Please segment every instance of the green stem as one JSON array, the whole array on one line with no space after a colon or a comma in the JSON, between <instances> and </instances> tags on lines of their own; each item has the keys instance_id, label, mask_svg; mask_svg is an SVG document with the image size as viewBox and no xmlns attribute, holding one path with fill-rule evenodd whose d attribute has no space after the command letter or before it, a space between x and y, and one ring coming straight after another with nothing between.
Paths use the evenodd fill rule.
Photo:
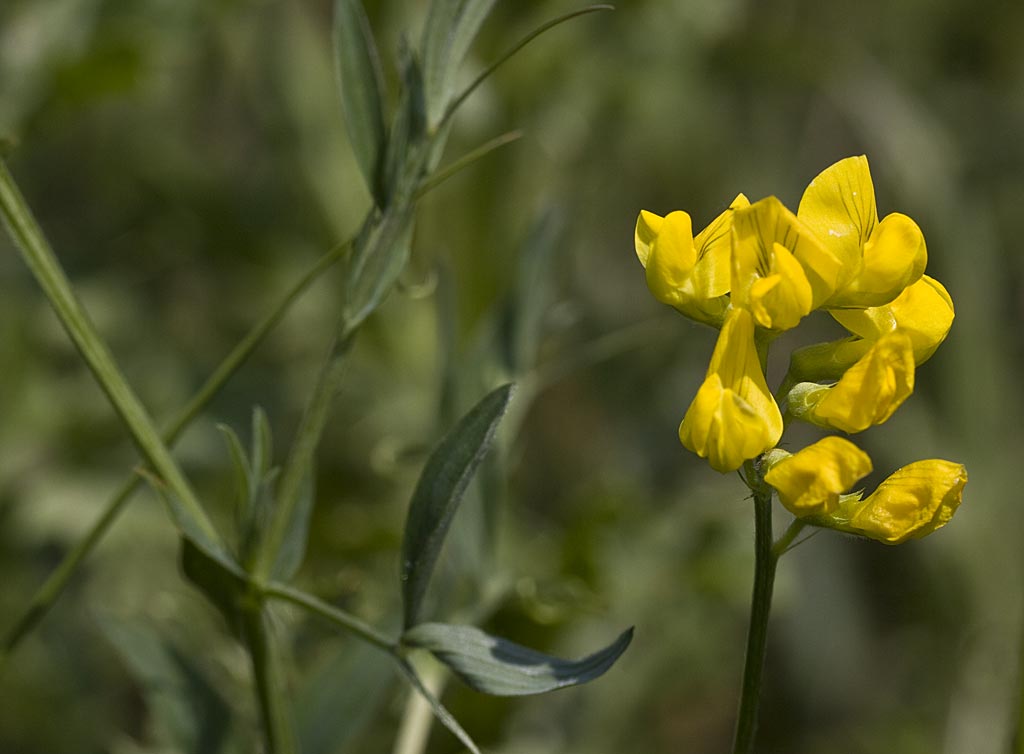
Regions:
<instances>
[{"instance_id":1,"label":"green stem","mask_svg":"<svg viewBox=\"0 0 1024 754\"><path fill-rule=\"evenodd\" d=\"M304 291L344 254L351 242L346 242L324 254L289 290L282 298L248 333L225 358L189 401L172 419L163 434L164 442L171 446L247 359ZM120 514L125 505L144 479L133 471L123 482L118 491L105 505L103 511L84 537L64 557L62 561L33 596L27 608L4 637L0 650L0 659L13 652L20 642L42 619L63 592L78 567L97 545Z\"/></svg>"},{"instance_id":2,"label":"green stem","mask_svg":"<svg viewBox=\"0 0 1024 754\"><path fill-rule=\"evenodd\" d=\"M438 170L424 178L413 195L413 201L418 200L449 178L501 147L519 140L523 134L521 130L515 130L500 135L486 142L457 159L450 164Z\"/></svg>"},{"instance_id":3,"label":"green stem","mask_svg":"<svg viewBox=\"0 0 1024 754\"><path fill-rule=\"evenodd\" d=\"M755 527L755 574L741 695L733 748L733 754L753 754L763 670L766 656L768 623L778 554L773 550L772 529L771 489L762 482L754 488Z\"/></svg>"},{"instance_id":4,"label":"green stem","mask_svg":"<svg viewBox=\"0 0 1024 754\"><path fill-rule=\"evenodd\" d=\"M286 686L283 676L278 651L271 635L267 612L261 607L255 607L243 612L243 637L251 657L266 745L266 754L293 754L297 751L288 701L284 693Z\"/></svg>"},{"instance_id":5,"label":"green stem","mask_svg":"<svg viewBox=\"0 0 1024 754\"><path fill-rule=\"evenodd\" d=\"M321 600L314 596L280 583L272 582L263 587L263 595L291 603L325 619L368 642L392 654L398 650L396 641L354 616Z\"/></svg>"},{"instance_id":6,"label":"green stem","mask_svg":"<svg viewBox=\"0 0 1024 754\"><path fill-rule=\"evenodd\" d=\"M310 472L317 447L326 424L331 403L340 386L346 363L345 357L355 335L354 330L346 329L339 336L332 339L315 387L305 408L297 435L285 464L275 495L276 502L269 525L256 553L252 573L257 582L264 582L270 579L279 552L293 520L294 510L298 502L304 477Z\"/></svg>"},{"instance_id":7,"label":"green stem","mask_svg":"<svg viewBox=\"0 0 1024 754\"><path fill-rule=\"evenodd\" d=\"M75 294L69 281L5 164L0 160L0 205L6 226L25 262L40 285L65 329L145 458L187 513L193 526L211 542L221 544L221 539L184 475L157 431L150 416L128 384Z\"/></svg>"}]
</instances>

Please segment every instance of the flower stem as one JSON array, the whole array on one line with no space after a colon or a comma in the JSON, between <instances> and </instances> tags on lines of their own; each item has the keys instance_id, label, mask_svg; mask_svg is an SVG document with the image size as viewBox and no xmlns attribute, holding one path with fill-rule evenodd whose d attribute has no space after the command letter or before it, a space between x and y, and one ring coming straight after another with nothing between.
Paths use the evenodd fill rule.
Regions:
<instances>
[{"instance_id":1,"label":"flower stem","mask_svg":"<svg viewBox=\"0 0 1024 754\"><path fill-rule=\"evenodd\" d=\"M296 748L292 719L285 691L286 686L278 648L274 644L265 610L260 607L243 612L243 636L251 657L265 740L267 754L295 754Z\"/></svg>"},{"instance_id":2,"label":"flower stem","mask_svg":"<svg viewBox=\"0 0 1024 754\"><path fill-rule=\"evenodd\" d=\"M778 553L773 549L772 528L771 489L762 482L754 487L755 529L755 575L741 694L733 748L733 754L751 754L754 750L761 685L767 645L767 632Z\"/></svg>"}]
</instances>

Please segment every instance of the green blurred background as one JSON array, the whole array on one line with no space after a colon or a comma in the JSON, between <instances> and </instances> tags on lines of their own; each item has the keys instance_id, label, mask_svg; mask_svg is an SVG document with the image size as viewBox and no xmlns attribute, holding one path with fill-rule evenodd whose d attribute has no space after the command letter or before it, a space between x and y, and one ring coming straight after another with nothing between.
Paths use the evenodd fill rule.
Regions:
<instances>
[{"instance_id":1,"label":"green blurred background","mask_svg":"<svg viewBox=\"0 0 1024 754\"><path fill-rule=\"evenodd\" d=\"M379 625L391 626L398 606L397 555L405 506L427 450L453 416L507 375L523 380L514 421L452 544L437 614L474 607L485 584L504 583L507 594L483 625L514 640L571 657L588 653L634 623L637 638L616 667L591 685L529 700L493 700L452 684L445 701L486 749L507 754L726 751L731 737L752 577L752 509L737 478L717 474L677 444L676 427L704 373L715 336L650 298L630 238L638 210L688 210L700 228L737 194L778 196L793 208L813 175L843 156L865 153L871 162L880 212L904 211L925 230L933 274L953 295L958 315L946 344L919 372L916 394L889 422L858 437L881 476L914 459L939 456L967 464L971 480L955 521L933 537L894 549L822 532L781 561L770 637L760 752L987 753L1009 750L1017 716L1024 520L1020 498L1023 257L1016 247L1024 226L1024 4L1005 1L624 0L616 11L582 18L539 39L478 91L458 116L447 160L510 128L525 136L439 187L420 206L412 263L398 289L362 333L320 454L317 507L301 585ZM9 163L96 322L142 397L158 418L180 406L248 327L317 256L356 230L369 202L344 133L332 70L328 0L6 0L0 7L0 132L17 142ZM0 671L0 752L252 751L257 737L247 661L214 612L179 576L173 531L156 498L140 494L45 621ZM124 433L5 236L0 255L0 626L5 630L70 545L83 535L135 457ZM178 456L219 518L227 517L231 470L217 422L246 435L253 405L267 410L282 458L339 308L337 271L318 282L182 441ZM404 710L405 692L386 662L325 627L281 611L281 633L295 636L293 687L310 752L388 752ZM574 3L505 1L487 22L464 73L470 76L519 37ZM367 3L393 91L398 40L418 37L426 2ZM231 709L231 740L189 738L189 716L223 717ZM799 332L800 343L832 336L829 322L817 318ZM494 542L473 529L495 509L501 513ZM459 751L447 732L434 732L429 752Z\"/></svg>"}]
</instances>

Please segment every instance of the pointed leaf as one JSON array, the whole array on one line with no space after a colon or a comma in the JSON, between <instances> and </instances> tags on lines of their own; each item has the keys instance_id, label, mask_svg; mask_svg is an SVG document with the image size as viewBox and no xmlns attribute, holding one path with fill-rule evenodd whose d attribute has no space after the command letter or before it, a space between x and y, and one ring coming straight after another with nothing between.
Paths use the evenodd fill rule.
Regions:
<instances>
[{"instance_id":1,"label":"pointed leaf","mask_svg":"<svg viewBox=\"0 0 1024 754\"><path fill-rule=\"evenodd\" d=\"M231 458L234 475L235 503L235 513L236 523L240 528L241 523L247 520L252 495L253 471L238 435L228 425L218 424L217 429L223 434Z\"/></svg>"},{"instance_id":2,"label":"pointed leaf","mask_svg":"<svg viewBox=\"0 0 1024 754\"><path fill-rule=\"evenodd\" d=\"M257 406L253 408L251 451L252 467L255 474L264 477L268 475L273 464L273 447L271 430L267 416L261 407Z\"/></svg>"},{"instance_id":3,"label":"pointed leaf","mask_svg":"<svg viewBox=\"0 0 1024 754\"><path fill-rule=\"evenodd\" d=\"M432 127L439 122L451 97L459 67L463 61L482 24L493 8L496 0L436 0L431 5L423 36L424 74L429 120Z\"/></svg>"},{"instance_id":4,"label":"pointed leaf","mask_svg":"<svg viewBox=\"0 0 1024 754\"><path fill-rule=\"evenodd\" d=\"M333 32L337 70L343 112L353 149L368 187L378 204L382 204L380 170L386 139L384 108L384 83L378 54L366 14L359 0L336 0L334 11L334 28Z\"/></svg>"},{"instance_id":5,"label":"pointed leaf","mask_svg":"<svg viewBox=\"0 0 1024 754\"><path fill-rule=\"evenodd\" d=\"M272 570L272 578L286 583L292 579L303 562L309 535L309 527L315 496L313 474L312 468L304 477L296 505L293 509L291 518Z\"/></svg>"},{"instance_id":6,"label":"pointed leaf","mask_svg":"<svg viewBox=\"0 0 1024 754\"><path fill-rule=\"evenodd\" d=\"M604 674L627 648L632 638L633 629L626 630L609 646L581 660L569 661L550 656L486 633L472 626L424 623L405 632L402 639L405 645L429 650L471 687L484 693L499 696L531 695L588 682Z\"/></svg>"},{"instance_id":7,"label":"pointed leaf","mask_svg":"<svg viewBox=\"0 0 1024 754\"><path fill-rule=\"evenodd\" d=\"M470 479L489 448L498 425L507 410L514 386L507 384L489 393L445 436L429 458L412 497L403 537L401 571L405 627L409 627L416 623L427 587L446 535Z\"/></svg>"},{"instance_id":8,"label":"pointed leaf","mask_svg":"<svg viewBox=\"0 0 1024 754\"><path fill-rule=\"evenodd\" d=\"M369 222L355 244L355 248L348 262L346 282L345 327L350 332L360 325L380 304L396 282L408 259L410 251L412 227L412 214L409 207L391 209L378 220Z\"/></svg>"},{"instance_id":9,"label":"pointed leaf","mask_svg":"<svg viewBox=\"0 0 1024 754\"><path fill-rule=\"evenodd\" d=\"M231 629L237 632L239 628L239 609L248 592L247 576L243 570L232 562L218 559L199 547L189 537L182 537L180 555L181 566L186 578L198 588L222 614Z\"/></svg>"},{"instance_id":10,"label":"pointed leaf","mask_svg":"<svg viewBox=\"0 0 1024 754\"><path fill-rule=\"evenodd\" d=\"M402 71L402 92L386 149L383 178L386 203L407 201L417 187L420 177L420 167L423 162L422 152L426 130L426 108L423 79L419 62L404 41L399 51Z\"/></svg>"}]
</instances>

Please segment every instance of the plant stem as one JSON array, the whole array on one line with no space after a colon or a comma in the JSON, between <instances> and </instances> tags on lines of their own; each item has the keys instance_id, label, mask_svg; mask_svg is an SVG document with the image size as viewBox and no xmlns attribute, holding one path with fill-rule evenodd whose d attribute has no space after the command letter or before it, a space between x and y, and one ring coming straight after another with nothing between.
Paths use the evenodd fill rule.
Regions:
<instances>
[{"instance_id":1,"label":"plant stem","mask_svg":"<svg viewBox=\"0 0 1024 754\"><path fill-rule=\"evenodd\" d=\"M127 382L77 297L59 262L5 164L0 160L0 209L11 236L69 336L129 432L140 451L187 514L196 531L211 542L221 544L221 539L184 475L157 431L151 418Z\"/></svg>"},{"instance_id":2,"label":"plant stem","mask_svg":"<svg viewBox=\"0 0 1024 754\"><path fill-rule=\"evenodd\" d=\"M371 644L392 654L396 653L396 642L360 619L325 602L314 596L280 583L272 582L264 587L263 592L265 596L292 603L341 627Z\"/></svg>"},{"instance_id":3,"label":"plant stem","mask_svg":"<svg viewBox=\"0 0 1024 754\"><path fill-rule=\"evenodd\" d=\"M248 358L304 291L341 257L352 242L346 242L325 253L288 291L230 352L184 407L174 416L162 435L164 442L171 446ZM65 555L61 562L32 597L28 606L4 637L0 650L0 658L6 657L49 611L64 590L80 564L96 547L144 479L133 471L122 483L118 491L105 505L103 511L84 537Z\"/></svg>"},{"instance_id":4,"label":"plant stem","mask_svg":"<svg viewBox=\"0 0 1024 754\"><path fill-rule=\"evenodd\" d=\"M773 550L772 529L771 489L761 481L754 488L755 528L755 574L741 695L732 754L753 754L761 686L767 646L767 632L778 553Z\"/></svg>"},{"instance_id":5,"label":"plant stem","mask_svg":"<svg viewBox=\"0 0 1024 754\"><path fill-rule=\"evenodd\" d=\"M292 522L294 509L298 502L303 479L310 471L319 442L328 417L331 403L340 386L346 361L345 357L355 335L355 331L346 328L340 335L332 339L318 377L316 386L306 405L297 435L285 464L276 491L276 503L267 529L255 554L255 561L251 570L257 582L271 579L277 557Z\"/></svg>"},{"instance_id":6,"label":"plant stem","mask_svg":"<svg viewBox=\"0 0 1024 754\"><path fill-rule=\"evenodd\" d=\"M260 606L243 611L243 637L250 654L265 737L267 754L294 754L296 750L295 740L291 716L284 690L286 686L282 675L279 655L271 634L266 611Z\"/></svg>"}]
</instances>

